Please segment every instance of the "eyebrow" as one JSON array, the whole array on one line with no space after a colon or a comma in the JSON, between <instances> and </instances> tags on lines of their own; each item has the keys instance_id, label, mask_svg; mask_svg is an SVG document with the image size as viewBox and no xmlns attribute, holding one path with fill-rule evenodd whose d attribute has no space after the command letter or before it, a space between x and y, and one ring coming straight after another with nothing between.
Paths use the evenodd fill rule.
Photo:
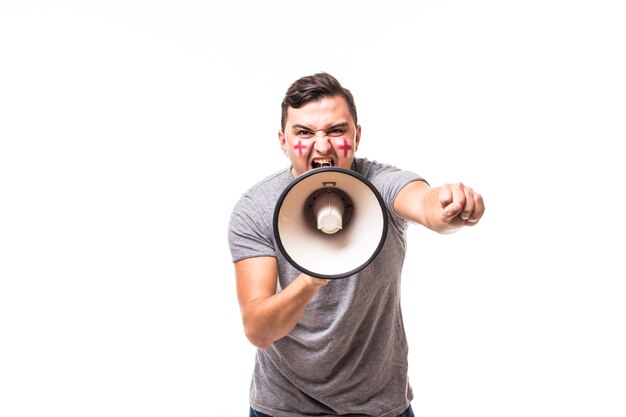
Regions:
<instances>
[{"instance_id":1,"label":"eyebrow","mask_svg":"<svg viewBox=\"0 0 626 417\"><path fill-rule=\"evenodd\" d=\"M349 123L345 122L341 123L339 123L335 125L333 125L327 129L327 130L339 128L347 128L349 127Z\"/></svg>"},{"instance_id":2,"label":"eyebrow","mask_svg":"<svg viewBox=\"0 0 626 417\"><path fill-rule=\"evenodd\" d=\"M346 122L342 122L331 126L323 130L329 130L339 128L348 128L350 124ZM299 130L299 129L311 131L315 131L312 128L304 125L298 124L296 124L292 126L292 131Z\"/></svg>"},{"instance_id":3,"label":"eyebrow","mask_svg":"<svg viewBox=\"0 0 626 417\"><path fill-rule=\"evenodd\" d=\"M312 128L309 127L304 125L298 124L296 124L292 126L292 131L303 129L301 130L307 130L312 131Z\"/></svg>"}]
</instances>

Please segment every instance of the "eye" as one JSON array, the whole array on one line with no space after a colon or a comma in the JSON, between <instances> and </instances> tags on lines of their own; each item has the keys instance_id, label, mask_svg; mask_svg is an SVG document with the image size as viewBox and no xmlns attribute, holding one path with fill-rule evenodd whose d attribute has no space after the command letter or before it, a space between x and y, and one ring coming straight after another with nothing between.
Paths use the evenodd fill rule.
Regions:
<instances>
[{"instance_id":1,"label":"eye","mask_svg":"<svg viewBox=\"0 0 626 417\"><path fill-rule=\"evenodd\" d=\"M311 131L303 129L296 131L296 136L300 138L309 138L314 135L313 134Z\"/></svg>"},{"instance_id":2,"label":"eye","mask_svg":"<svg viewBox=\"0 0 626 417\"><path fill-rule=\"evenodd\" d=\"M339 128L333 128L335 129L330 129L327 133L329 136L334 137L339 137L345 134L345 129Z\"/></svg>"}]
</instances>

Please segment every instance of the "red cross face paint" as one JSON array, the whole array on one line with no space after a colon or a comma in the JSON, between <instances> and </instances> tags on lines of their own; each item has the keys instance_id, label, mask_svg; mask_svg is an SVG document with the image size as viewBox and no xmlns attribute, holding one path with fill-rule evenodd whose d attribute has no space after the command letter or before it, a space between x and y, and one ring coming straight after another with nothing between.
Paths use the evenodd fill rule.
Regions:
<instances>
[{"instance_id":1,"label":"red cross face paint","mask_svg":"<svg viewBox=\"0 0 626 417\"><path fill-rule=\"evenodd\" d=\"M309 146L302 144L302 140L298 140L298 141L294 146L294 154L298 156L304 156L308 155L309 151Z\"/></svg>"},{"instance_id":2,"label":"red cross face paint","mask_svg":"<svg viewBox=\"0 0 626 417\"><path fill-rule=\"evenodd\" d=\"M353 156L353 148L350 141L346 139L340 139L336 141L335 146L337 150L338 157L349 158Z\"/></svg>"}]
</instances>

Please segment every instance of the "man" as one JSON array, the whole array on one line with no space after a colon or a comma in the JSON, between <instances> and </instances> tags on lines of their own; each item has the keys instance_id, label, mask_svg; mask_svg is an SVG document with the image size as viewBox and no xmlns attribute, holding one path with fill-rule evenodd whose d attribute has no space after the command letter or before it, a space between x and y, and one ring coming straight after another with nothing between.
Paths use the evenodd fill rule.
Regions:
<instances>
[{"instance_id":1,"label":"man","mask_svg":"<svg viewBox=\"0 0 626 417\"><path fill-rule=\"evenodd\" d=\"M361 131L352 94L328 73L321 73L299 79L290 86L282 103L281 129L278 133L279 144L292 165L267 177L244 194L233 210L229 231L229 242L236 275L237 291L245 333L251 343L258 347L250 391L250 416L266 417L321 416L413 417L410 405L413 395L408 381L407 346L400 306L400 274L405 252L405 231L409 222L420 224L440 233L453 232L463 227L476 225L485 211L482 196L460 183L431 188L419 175L377 162L355 157L360 141ZM387 207L389 222L386 240L378 256L363 270L348 278L330 281L302 274L287 262L278 249L272 230L273 211L281 192L299 175L322 166L335 166L354 170L368 179L379 191Z\"/></svg>"}]
</instances>

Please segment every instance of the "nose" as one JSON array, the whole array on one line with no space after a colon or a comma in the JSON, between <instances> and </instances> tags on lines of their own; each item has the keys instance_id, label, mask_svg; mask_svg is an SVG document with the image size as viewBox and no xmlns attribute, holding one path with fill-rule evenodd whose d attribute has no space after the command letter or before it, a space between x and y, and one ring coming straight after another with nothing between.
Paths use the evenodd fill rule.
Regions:
<instances>
[{"instance_id":1,"label":"nose","mask_svg":"<svg viewBox=\"0 0 626 417\"><path fill-rule=\"evenodd\" d=\"M327 154L331 150L331 146L329 138L325 135L320 135L316 134L315 142L314 147L316 151L323 155Z\"/></svg>"}]
</instances>

